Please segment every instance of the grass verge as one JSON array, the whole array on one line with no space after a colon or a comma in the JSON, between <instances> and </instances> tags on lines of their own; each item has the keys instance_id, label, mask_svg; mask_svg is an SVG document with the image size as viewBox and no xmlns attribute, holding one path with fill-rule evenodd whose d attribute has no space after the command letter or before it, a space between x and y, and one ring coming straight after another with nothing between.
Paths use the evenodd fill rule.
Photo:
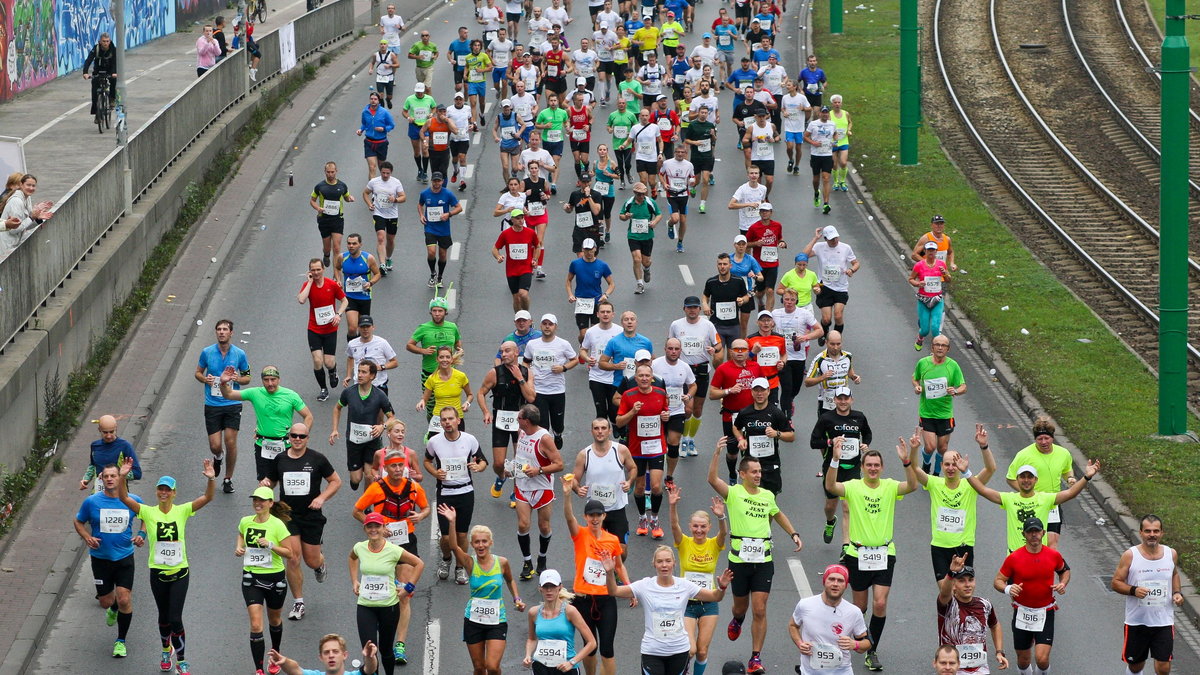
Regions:
<instances>
[{"instance_id":1,"label":"grass verge","mask_svg":"<svg viewBox=\"0 0 1200 675\"><path fill-rule=\"evenodd\" d=\"M1063 430L1088 456L1102 461L1105 476L1134 514L1153 512L1163 517L1170 544L1179 550L1183 568L1194 578L1200 578L1200 513L1195 507L1195 476L1200 474L1200 455L1194 446L1152 439L1157 421L1157 378L1015 238L1011 231L994 219L970 185L944 155L933 129L920 129L920 167L898 166L899 16L897 4L879 3L846 14L843 35L828 35L828 11L814 13L815 45L833 86L830 92L842 94L855 122L851 156L876 201L908 241L916 241L926 230L931 213L943 213L955 243L957 262L968 274L955 275L954 299L1014 370L1022 383L1063 426ZM925 86L935 86L936 64L925 63ZM1188 427L1200 428L1193 417Z\"/></svg>"},{"instance_id":2,"label":"grass verge","mask_svg":"<svg viewBox=\"0 0 1200 675\"><path fill-rule=\"evenodd\" d=\"M136 284L124 302L115 307L108 321L105 333L93 342L87 362L69 376L65 388L57 374L46 382L44 397L45 419L39 421L34 448L27 454L21 470L11 472L0 466L0 538L8 533L27 497L36 487L44 470L51 462L60 443L64 443L76 432L89 400L100 382L100 378L140 314L148 308L161 277L170 266L193 225L200 220L227 177L234 173L242 157L242 153L225 151L218 155L200 183L192 183L187 187L184 204L175 222L149 256ZM288 102L294 92L316 76L317 65L306 64L300 77L292 77L261 103L230 147L248 150L260 138L280 107ZM55 471L64 470L60 460L53 459ZM323 56L320 65L328 62Z\"/></svg>"},{"instance_id":3,"label":"grass verge","mask_svg":"<svg viewBox=\"0 0 1200 675\"><path fill-rule=\"evenodd\" d=\"M1191 48L1190 53L1190 62L1193 68L1200 67L1200 23L1194 20L1186 20L1185 25L1185 35ZM1146 0L1145 4L1149 6L1151 15L1161 31L1164 27L1166 12L1166 0ZM1142 4L1139 0L1129 0L1130 4L1127 8L1128 12L1143 11Z\"/></svg>"}]
</instances>

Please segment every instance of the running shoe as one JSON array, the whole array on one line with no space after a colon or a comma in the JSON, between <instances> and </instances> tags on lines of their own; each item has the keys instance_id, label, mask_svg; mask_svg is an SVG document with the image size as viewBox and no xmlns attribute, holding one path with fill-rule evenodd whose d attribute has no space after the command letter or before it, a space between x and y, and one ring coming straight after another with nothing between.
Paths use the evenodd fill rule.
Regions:
<instances>
[{"instance_id":1,"label":"running shoe","mask_svg":"<svg viewBox=\"0 0 1200 675\"><path fill-rule=\"evenodd\" d=\"M111 627L116 624L117 618L117 611L114 605L114 607L107 608L106 613L106 625Z\"/></svg>"},{"instance_id":2,"label":"running shoe","mask_svg":"<svg viewBox=\"0 0 1200 675\"><path fill-rule=\"evenodd\" d=\"M606 230L605 234L604 235L604 242L606 243L610 243L611 239L611 231Z\"/></svg>"},{"instance_id":3,"label":"running shoe","mask_svg":"<svg viewBox=\"0 0 1200 675\"><path fill-rule=\"evenodd\" d=\"M868 671L877 672L884 670L882 664L875 650L869 650L866 655L864 663Z\"/></svg>"},{"instance_id":4,"label":"running shoe","mask_svg":"<svg viewBox=\"0 0 1200 675\"><path fill-rule=\"evenodd\" d=\"M738 141L737 145L737 149L739 150L743 150L744 149L742 141Z\"/></svg>"},{"instance_id":5,"label":"running shoe","mask_svg":"<svg viewBox=\"0 0 1200 675\"><path fill-rule=\"evenodd\" d=\"M660 540L664 537L664 532L658 521L657 516L650 521L652 526L650 532L651 537L655 540Z\"/></svg>"},{"instance_id":6,"label":"running shoe","mask_svg":"<svg viewBox=\"0 0 1200 675\"><path fill-rule=\"evenodd\" d=\"M556 183L551 183L550 190L552 195L557 195L558 192Z\"/></svg>"},{"instance_id":7,"label":"running shoe","mask_svg":"<svg viewBox=\"0 0 1200 675\"><path fill-rule=\"evenodd\" d=\"M324 563L319 567L314 570L315 580L319 583L324 583L327 577L327 568Z\"/></svg>"},{"instance_id":8,"label":"running shoe","mask_svg":"<svg viewBox=\"0 0 1200 675\"><path fill-rule=\"evenodd\" d=\"M815 194L814 196L813 203L815 208L819 208L820 206L820 199L819 194Z\"/></svg>"},{"instance_id":9,"label":"running shoe","mask_svg":"<svg viewBox=\"0 0 1200 675\"><path fill-rule=\"evenodd\" d=\"M393 652L396 662L401 665L407 665L406 650L406 644L402 641L397 641L394 645Z\"/></svg>"},{"instance_id":10,"label":"running shoe","mask_svg":"<svg viewBox=\"0 0 1200 675\"><path fill-rule=\"evenodd\" d=\"M455 583L459 585L466 585L468 582L468 574L466 568L462 567L457 567L455 574Z\"/></svg>"},{"instance_id":11,"label":"running shoe","mask_svg":"<svg viewBox=\"0 0 1200 675\"><path fill-rule=\"evenodd\" d=\"M794 161L789 161L787 167L787 173L793 173L795 169L795 165Z\"/></svg>"},{"instance_id":12,"label":"running shoe","mask_svg":"<svg viewBox=\"0 0 1200 675\"><path fill-rule=\"evenodd\" d=\"M231 494L235 493L235 489L232 483L231 479L226 478L223 482L222 487L222 491L226 494Z\"/></svg>"},{"instance_id":13,"label":"running shoe","mask_svg":"<svg viewBox=\"0 0 1200 675\"><path fill-rule=\"evenodd\" d=\"M459 184L459 190L464 192L467 188L467 183L464 179Z\"/></svg>"},{"instance_id":14,"label":"running shoe","mask_svg":"<svg viewBox=\"0 0 1200 675\"><path fill-rule=\"evenodd\" d=\"M539 280L545 280L546 276L547 276L542 266L539 265L535 267L535 278Z\"/></svg>"},{"instance_id":15,"label":"running shoe","mask_svg":"<svg viewBox=\"0 0 1200 675\"><path fill-rule=\"evenodd\" d=\"M264 671L261 669L257 669L255 673L255 675L266 675Z\"/></svg>"},{"instance_id":16,"label":"running shoe","mask_svg":"<svg viewBox=\"0 0 1200 675\"><path fill-rule=\"evenodd\" d=\"M537 558L537 562L536 566L535 571L539 576L548 568L546 556L540 554Z\"/></svg>"},{"instance_id":17,"label":"running shoe","mask_svg":"<svg viewBox=\"0 0 1200 675\"><path fill-rule=\"evenodd\" d=\"M830 521L825 524L822 537L825 544L831 544L832 542L837 520L837 516L835 515L832 521Z\"/></svg>"},{"instance_id":18,"label":"running shoe","mask_svg":"<svg viewBox=\"0 0 1200 675\"><path fill-rule=\"evenodd\" d=\"M456 167L452 174L450 182L452 184L459 181L459 171L457 167Z\"/></svg>"},{"instance_id":19,"label":"running shoe","mask_svg":"<svg viewBox=\"0 0 1200 675\"><path fill-rule=\"evenodd\" d=\"M727 636L730 641L736 641L740 636L742 632L742 622L735 618L732 618L727 626Z\"/></svg>"},{"instance_id":20,"label":"running shoe","mask_svg":"<svg viewBox=\"0 0 1200 675\"><path fill-rule=\"evenodd\" d=\"M923 348L924 336L918 336L914 343L914 349L917 351L921 351Z\"/></svg>"},{"instance_id":21,"label":"running shoe","mask_svg":"<svg viewBox=\"0 0 1200 675\"><path fill-rule=\"evenodd\" d=\"M437 284L436 275L431 275L427 282L427 288L435 288Z\"/></svg>"},{"instance_id":22,"label":"running shoe","mask_svg":"<svg viewBox=\"0 0 1200 675\"><path fill-rule=\"evenodd\" d=\"M505 480L503 477L498 477L494 482L490 490L490 493L493 498L500 498L502 495L502 488L504 484Z\"/></svg>"},{"instance_id":23,"label":"running shoe","mask_svg":"<svg viewBox=\"0 0 1200 675\"><path fill-rule=\"evenodd\" d=\"M176 665L176 671L177 675L190 675L190 668L189 664L185 661L179 661Z\"/></svg>"},{"instance_id":24,"label":"running shoe","mask_svg":"<svg viewBox=\"0 0 1200 675\"><path fill-rule=\"evenodd\" d=\"M163 650L162 649L160 661L160 670L163 672L169 672L173 669L174 651L173 646Z\"/></svg>"},{"instance_id":25,"label":"running shoe","mask_svg":"<svg viewBox=\"0 0 1200 675\"><path fill-rule=\"evenodd\" d=\"M389 272L393 271L394 265L393 267L393 262L392 258L388 258L386 261L386 267Z\"/></svg>"},{"instance_id":26,"label":"running shoe","mask_svg":"<svg viewBox=\"0 0 1200 675\"><path fill-rule=\"evenodd\" d=\"M449 559L441 559L437 564L437 578L441 580L445 580L449 578L451 562Z\"/></svg>"},{"instance_id":27,"label":"running shoe","mask_svg":"<svg viewBox=\"0 0 1200 675\"><path fill-rule=\"evenodd\" d=\"M214 475L218 476L220 475L224 457L224 453L219 457L213 457L212 463L214 471Z\"/></svg>"},{"instance_id":28,"label":"running shoe","mask_svg":"<svg viewBox=\"0 0 1200 675\"><path fill-rule=\"evenodd\" d=\"M288 620L298 621L302 619L305 613L305 603L301 601L296 601L288 615Z\"/></svg>"},{"instance_id":29,"label":"running shoe","mask_svg":"<svg viewBox=\"0 0 1200 675\"><path fill-rule=\"evenodd\" d=\"M535 572L533 564L529 559L524 560L522 570L520 574L520 579L524 581L532 580Z\"/></svg>"},{"instance_id":30,"label":"running shoe","mask_svg":"<svg viewBox=\"0 0 1200 675\"><path fill-rule=\"evenodd\" d=\"M114 642L112 653L113 658L123 658L127 656L127 651L126 644L124 640L119 639Z\"/></svg>"},{"instance_id":31,"label":"running shoe","mask_svg":"<svg viewBox=\"0 0 1200 675\"><path fill-rule=\"evenodd\" d=\"M715 185L715 176L711 174L710 173L709 181L708 181L710 186L711 186Z\"/></svg>"},{"instance_id":32,"label":"running shoe","mask_svg":"<svg viewBox=\"0 0 1200 675\"><path fill-rule=\"evenodd\" d=\"M324 402L328 400L329 396L327 388L322 388L319 393L318 398L317 396L317 401Z\"/></svg>"},{"instance_id":33,"label":"running shoe","mask_svg":"<svg viewBox=\"0 0 1200 675\"><path fill-rule=\"evenodd\" d=\"M704 214L706 213L706 201L701 200L699 207L699 213Z\"/></svg>"},{"instance_id":34,"label":"running shoe","mask_svg":"<svg viewBox=\"0 0 1200 675\"><path fill-rule=\"evenodd\" d=\"M668 230L667 228L668 239L672 240L676 238L675 233L675 228L673 223L668 223Z\"/></svg>"},{"instance_id":35,"label":"running shoe","mask_svg":"<svg viewBox=\"0 0 1200 675\"><path fill-rule=\"evenodd\" d=\"M759 656L752 656L747 663L746 673L749 675L761 674L766 672L765 668L763 665Z\"/></svg>"},{"instance_id":36,"label":"running shoe","mask_svg":"<svg viewBox=\"0 0 1200 675\"><path fill-rule=\"evenodd\" d=\"M645 285L642 280L638 280L636 286L635 291L634 289L635 294L643 294L645 291Z\"/></svg>"},{"instance_id":37,"label":"running shoe","mask_svg":"<svg viewBox=\"0 0 1200 675\"><path fill-rule=\"evenodd\" d=\"M648 266L643 269L643 280L645 284L649 284L651 280L651 270Z\"/></svg>"},{"instance_id":38,"label":"running shoe","mask_svg":"<svg viewBox=\"0 0 1200 675\"><path fill-rule=\"evenodd\" d=\"M674 476L670 475L666 475L664 479L664 486L668 489L674 488L675 484Z\"/></svg>"},{"instance_id":39,"label":"running shoe","mask_svg":"<svg viewBox=\"0 0 1200 675\"><path fill-rule=\"evenodd\" d=\"M510 493L509 504L509 509L515 509L516 507L515 491Z\"/></svg>"},{"instance_id":40,"label":"running shoe","mask_svg":"<svg viewBox=\"0 0 1200 675\"><path fill-rule=\"evenodd\" d=\"M643 514L639 519L638 525L635 532L639 536L646 536L649 532L649 518Z\"/></svg>"},{"instance_id":41,"label":"running shoe","mask_svg":"<svg viewBox=\"0 0 1200 675\"><path fill-rule=\"evenodd\" d=\"M268 660L267 667L267 675L277 675L281 670L280 666Z\"/></svg>"},{"instance_id":42,"label":"running shoe","mask_svg":"<svg viewBox=\"0 0 1200 675\"><path fill-rule=\"evenodd\" d=\"M822 208L822 212L824 215L828 215L831 211L831 207L829 203L825 201Z\"/></svg>"},{"instance_id":43,"label":"running shoe","mask_svg":"<svg viewBox=\"0 0 1200 675\"><path fill-rule=\"evenodd\" d=\"M677 242L676 251L678 253L684 253L685 249L683 244L680 240L680 242Z\"/></svg>"}]
</instances>

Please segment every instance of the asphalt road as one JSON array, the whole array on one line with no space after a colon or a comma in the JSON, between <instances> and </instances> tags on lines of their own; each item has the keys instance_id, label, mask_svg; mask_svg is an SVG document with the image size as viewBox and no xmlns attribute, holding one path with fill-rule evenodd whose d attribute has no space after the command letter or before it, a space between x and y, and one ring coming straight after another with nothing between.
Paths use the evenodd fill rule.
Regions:
<instances>
[{"instance_id":1,"label":"asphalt road","mask_svg":"<svg viewBox=\"0 0 1200 675\"><path fill-rule=\"evenodd\" d=\"M308 310L294 303L310 256L319 255L319 242L307 198L325 160L336 160L353 193L359 194L366 179L358 138L353 137L369 80L363 74L348 82L300 139L293 158L294 188L282 183L267 195L262 218L246 235L235 270L218 284L205 327L229 317L255 372L269 361L281 367L284 384L302 394L316 415L315 444L344 475L344 448L327 446L332 403L316 403L304 333ZM771 199L788 241L805 243L815 227L835 223L864 265L852 282L845 343L864 379L855 389L856 407L867 413L887 462L886 475L904 478L892 450L896 436L912 432L917 405L908 381L913 363L913 302L901 256L847 194L835 193L832 214L824 217L810 205L807 166L800 177L779 176ZM233 555L236 522L250 512L252 412L244 415L236 495L218 497L188 525L193 582L186 612L189 660L197 673L252 672L240 587L240 560ZM1085 664L1118 669L1124 601L1106 589L1122 546L1112 525L1098 526L1099 509L1086 497L1066 506L1062 549L1075 575L1059 615L1053 660L1056 672L1084 672ZM465 214L455 219L456 255L446 272L455 289L452 316L465 336L466 371L477 388L501 339L511 328L510 298L489 251L498 228L490 213L500 186L495 146L489 138L471 147L473 167ZM635 296L621 234L602 255L616 271L616 309L638 311L641 331L660 344L685 295L699 293L719 251L731 250L737 217L723 205L744 177L728 121L719 130L717 178L707 215L692 214L688 252L676 255L661 232L657 239L653 284L645 295ZM814 420L811 390L799 398L795 422L801 441L786 449L787 488L779 502L806 542L801 553L778 555L764 660L769 672L791 672L799 657L785 630L794 603L819 585L819 571L838 557L838 547L821 544L822 506L817 457L804 443ZM109 659L113 636L93 598L87 564L82 567L31 672L157 672L158 640L141 550L128 660ZM888 672L924 673L936 643L935 593L928 553L928 498L920 491L899 503L896 529L899 563L880 655ZM398 241L397 271L381 283L374 301L377 332L401 351L401 369L393 373L392 397L402 419L419 429L423 422L413 410L419 361L401 349L414 327L428 317L423 241L412 210L418 190L403 133L393 133L392 155L409 196ZM148 477L169 473L179 478L179 502L201 493L200 460L208 455L203 429L201 389L190 374L199 351L214 340L206 328L188 345L151 428L143 462ZM322 586L306 577L307 615L302 622L285 622L284 653L316 666L316 638L328 632L357 635L346 554L363 533L350 515L354 497L347 484L326 506L325 550L331 573ZM458 674L471 671L459 629L468 589L435 579L431 564L418 586L408 638L410 672ZM985 423L1002 469L1029 440L1026 420L958 338L951 353L964 367L970 391L955 403L959 429L951 443L980 461L970 433L976 423ZM533 316L550 311L570 317L561 283L571 256L567 218L555 210L548 243L546 283L534 282ZM1010 611L987 584L1005 555L1001 510L983 501L979 508L977 556L981 593L997 604L1007 637ZM712 493L704 481L708 457L719 433L715 406L709 405L698 442L702 457L683 460L675 474L685 493L685 511L706 506ZM475 522L489 524L497 534L496 552L518 560L513 512L478 485ZM567 457L590 440L588 425L592 409L582 369L569 374ZM643 619L640 610L622 610L618 634L620 673L634 672ZM449 4L424 23L444 50L457 26L469 23L471 3ZM1187 625L1176 642L1175 672L1200 672L1194 629ZM570 542L557 504L550 565L564 571L572 569ZM749 633L734 645L718 629L709 663L749 657ZM636 579L653 573L648 560L656 542L634 536L630 543L630 570ZM513 613L504 668L518 670L526 631L523 617ZM371 233L369 216L360 203L349 207L347 232ZM697 26L711 22L718 4L700 5ZM785 64L793 73L799 65L795 49L785 40ZM430 551L430 520L419 527L422 555ZM399 91L410 91L413 71L406 65L400 70ZM468 432L483 427L476 409L467 414ZM149 478L135 487L144 497L153 497ZM537 598L532 583L524 582L523 596ZM586 22L586 9L578 2L574 17ZM720 626L729 618L729 600L724 602ZM574 329L564 324L561 335L572 340ZM565 199L569 169L559 183ZM443 63L437 77L450 77ZM409 444L421 448L415 432Z\"/></svg>"}]
</instances>

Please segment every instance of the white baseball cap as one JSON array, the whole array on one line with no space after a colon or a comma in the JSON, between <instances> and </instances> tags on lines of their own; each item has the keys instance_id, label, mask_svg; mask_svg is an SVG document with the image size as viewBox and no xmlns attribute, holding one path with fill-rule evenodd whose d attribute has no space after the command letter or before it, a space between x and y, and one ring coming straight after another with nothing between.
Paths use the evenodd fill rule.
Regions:
<instances>
[{"instance_id":1,"label":"white baseball cap","mask_svg":"<svg viewBox=\"0 0 1200 675\"><path fill-rule=\"evenodd\" d=\"M837 230L834 226L830 225L823 228L822 235L825 240L831 240L839 237L839 234Z\"/></svg>"},{"instance_id":2,"label":"white baseball cap","mask_svg":"<svg viewBox=\"0 0 1200 675\"><path fill-rule=\"evenodd\" d=\"M774 211L773 206L768 202L761 202L759 206L759 210L762 211L766 210L769 211Z\"/></svg>"},{"instance_id":3,"label":"white baseball cap","mask_svg":"<svg viewBox=\"0 0 1200 675\"><path fill-rule=\"evenodd\" d=\"M545 313L541 318L540 322L545 322L549 321L557 326L558 322L556 315L552 313Z\"/></svg>"},{"instance_id":4,"label":"white baseball cap","mask_svg":"<svg viewBox=\"0 0 1200 675\"><path fill-rule=\"evenodd\" d=\"M547 569L540 574L539 579L539 586L553 585L554 586L561 586L562 582L561 575L555 570L551 569Z\"/></svg>"},{"instance_id":5,"label":"white baseball cap","mask_svg":"<svg viewBox=\"0 0 1200 675\"><path fill-rule=\"evenodd\" d=\"M591 238L586 238L581 245L582 249L597 249L597 244L595 240Z\"/></svg>"},{"instance_id":6,"label":"white baseball cap","mask_svg":"<svg viewBox=\"0 0 1200 675\"><path fill-rule=\"evenodd\" d=\"M748 243L748 238L744 235L740 234L734 237L734 243Z\"/></svg>"},{"instance_id":7,"label":"white baseball cap","mask_svg":"<svg viewBox=\"0 0 1200 675\"><path fill-rule=\"evenodd\" d=\"M769 389L770 387L769 382L766 378L758 377L753 380L751 384L752 389L758 388Z\"/></svg>"},{"instance_id":8,"label":"white baseball cap","mask_svg":"<svg viewBox=\"0 0 1200 675\"><path fill-rule=\"evenodd\" d=\"M651 352L645 349L641 349L636 351L634 357L635 362L646 360L650 360L653 358Z\"/></svg>"},{"instance_id":9,"label":"white baseball cap","mask_svg":"<svg viewBox=\"0 0 1200 675\"><path fill-rule=\"evenodd\" d=\"M526 310L520 310L514 314L514 321L519 320L532 320L531 314Z\"/></svg>"},{"instance_id":10,"label":"white baseball cap","mask_svg":"<svg viewBox=\"0 0 1200 675\"><path fill-rule=\"evenodd\" d=\"M426 91L425 83L417 82L414 87L414 91L422 93Z\"/></svg>"},{"instance_id":11,"label":"white baseball cap","mask_svg":"<svg viewBox=\"0 0 1200 675\"><path fill-rule=\"evenodd\" d=\"M1038 471L1034 466L1029 464L1025 464L1020 467L1017 472L1018 477L1022 473L1031 473L1036 479L1038 476Z\"/></svg>"}]
</instances>

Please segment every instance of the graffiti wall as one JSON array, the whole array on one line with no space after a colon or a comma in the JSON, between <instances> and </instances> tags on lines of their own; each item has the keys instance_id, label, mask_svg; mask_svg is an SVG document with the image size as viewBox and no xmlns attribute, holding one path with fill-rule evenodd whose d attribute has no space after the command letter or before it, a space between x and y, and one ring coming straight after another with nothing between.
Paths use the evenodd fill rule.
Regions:
<instances>
[{"instance_id":1,"label":"graffiti wall","mask_svg":"<svg viewBox=\"0 0 1200 675\"><path fill-rule=\"evenodd\" d=\"M237 12L230 10L226 12L227 4L226 0L176 0L176 24L180 30L184 30L186 26L194 22L208 22L216 15L224 13L227 21ZM231 35L231 31L226 31Z\"/></svg>"},{"instance_id":2,"label":"graffiti wall","mask_svg":"<svg viewBox=\"0 0 1200 675\"><path fill-rule=\"evenodd\" d=\"M88 53L103 32L114 33L115 25L110 8L110 0L57 0L58 6L54 14L57 37L57 74L63 75L81 68ZM159 37L175 31L175 0L125 0L126 47L133 48ZM31 0L15 0L19 3Z\"/></svg>"},{"instance_id":3,"label":"graffiti wall","mask_svg":"<svg viewBox=\"0 0 1200 675\"><path fill-rule=\"evenodd\" d=\"M4 84L0 94L4 99L55 78L58 73L55 44L54 0L0 0L0 28L4 32L2 43L3 59L2 63Z\"/></svg>"}]
</instances>

